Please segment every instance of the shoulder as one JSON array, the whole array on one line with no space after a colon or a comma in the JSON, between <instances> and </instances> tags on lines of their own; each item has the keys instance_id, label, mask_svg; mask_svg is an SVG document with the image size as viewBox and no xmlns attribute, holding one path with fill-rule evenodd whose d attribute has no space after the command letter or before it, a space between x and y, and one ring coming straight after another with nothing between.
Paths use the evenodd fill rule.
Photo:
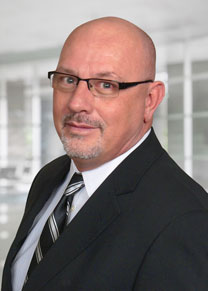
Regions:
<instances>
[{"instance_id":1,"label":"shoulder","mask_svg":"<svg viewBox=\"0 0 208 291\"><path fill-rule=\"evenodd\" d=\"M44 166L43 166L37 174L33 182L33 184L38 180L46 180L50 179L52 181L61 175L61 176L66 174L68 171L70 167L71 160L70 159L66 154L55 159Z\"/></svg>"},{"instance_id":2,"label":"shoulder","mask_svg":"<svg viewBox=\"0 0 208 291\"><path fill-rule=\"evenodd\" d=\"M48 172L50 172L54 171L54 167L55 168L58 170L70 165L70 161L71 161L69 157L66 155L62 155L64 156L61 156L53 160L47 164L42 167L38 173L37 176L42 175L48 174Z\"/></svg>"},{"instance_id":3,"label":"shoulder","mask_svg":"<svg viewBox=\"0 0 208 291\"><path fill-rule=\"evenodd\" d=\"M161 155L157 162L153 166L149 173L153 182L157 189L163 190L163 193L165 193L165 197L167 195L175 201L177 201L181 204L187 204L188 201L191 202L197 201L202 207L208 209L208 197L207 193L201 185L200 185L175 163L175 161L169 156L167 152L164 151L163 155Z\"/></svg>"},{"instance_id":4,"label":"shoulder","mask_svg":"<svg viewBox=\"0 0 208 291\"><path fill-rule=\"evenodd\" d=\"M46 180L48 179L53 180L63 172L68 171L70 166L71 161L67 155L63 155L53 160L47 164L43 166L37 174L34 179L33 184L36 183L37 180Z\"/></svg>"},{"instance_id":5,"label":"shoulder","mask_svg":"<svg viewBox=\"0 0 208 291\"><path fill-rule=\"evenodd\" d=\"M58 185L61 183L67 174L70 168L70 164L71 162L70 158L66 155L59 157L42 167L35 177L32 183L27 200L27 204L25 205L28 205L28 201L32 202L34 198L35 201L41 193L51 191Z\"/></svg>"},{"instance_id":6,"label":"shoulder","mask_svg":"<svg viewBox=\"0 0 208 291\"><path fill-rule=\"evenodd\" d=\"M176 217L182 215L187 212L195 210L204 210L208 209L208 196L205 190L201 186L182 170L162 147L157 140L153 132L143 144L143 148L140 148L134 153L133 162L130 163L133 164L134 168L130 173L131 186L134 178L137 182L133 184L137 186L133 189L135 200L135 204L144 205L149 205L145 211L148 213L148 217L154 216L163 223L167 223ZM142 198L144 204L141 204L140 198ZM126 172L133 166L126 168Z\"/></svg>"}]
</instances>

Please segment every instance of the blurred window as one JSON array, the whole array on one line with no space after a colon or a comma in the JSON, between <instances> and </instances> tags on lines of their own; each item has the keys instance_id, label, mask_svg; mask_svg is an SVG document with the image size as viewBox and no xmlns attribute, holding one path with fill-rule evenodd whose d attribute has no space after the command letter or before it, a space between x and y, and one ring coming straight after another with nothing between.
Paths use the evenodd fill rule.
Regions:
<instances>
[{"instance_id":1,"label":"blurred window","mask_svg":"<svg viewBox=\"0 0 208 291\"><path fill-rule=\"evenodd\" d=\"M208 78L206 79L193 80L193 112L204 112L204 111L208 112Z\"/></svg>"},{"instance_id":2,"label":"blurred window","mask_svg":"<svg viewBox=\"0 0 208 291\"><path fill-rule=\"evenodd\" d=\"M191 116L185 116L184 111L184 87L183 64L172 64L168 65L168 151L180 166L185 167L186 158L188 158L185 152L184 133L184 119L191 117L192 121L192 154L191 159L193 172L191 173L195 179L207 189L208 189L208 180L205 173L208 168L208 61L203 61L192 62L190 76L186 77L191 83L192 90L190 92L190 104L192 104L192 111Z\"/></svg>"},{"instance_id":3,"label":"blurred window","mask_svg":"<svg viewBox=\"0 0 208 291\"><path fill-rule=\"evenodd\" d=\"M168 114L179 114L177 113L183 114L183 82L179 82L175 83L170 83L168 87Z\"/></svg>"}]
</instances>

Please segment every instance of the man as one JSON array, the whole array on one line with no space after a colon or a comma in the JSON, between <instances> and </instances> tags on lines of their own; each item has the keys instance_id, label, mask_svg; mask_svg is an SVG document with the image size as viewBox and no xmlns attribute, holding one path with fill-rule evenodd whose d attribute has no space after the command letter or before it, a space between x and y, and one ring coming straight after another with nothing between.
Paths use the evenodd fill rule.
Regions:
<instances>
[{"instance_id":1,"label":"man","mask_svg":"<svg viewBox=\"0 0 208 291\"><path fill-rule=\"evenodd\" d=\"M29 194L23 219L7 258L3 278L3 291L18 290L33 291L84 290L107 291L136 290L149 291L208 290L208 199L204 190L181 170L161 147L151 127L154 112L164 97L164 84L155 80L155 48L149 36L133 24L119 18L107 17L85 23L73 31L64 44L56 71L48 72L54 91L54 104L53 108L55 127L67 153L44 167L35 178ZM75 192L73 202L64 203L64 218L68 220L60 234L56 212L63 198L67 196L65 190L75 172L85 181L76 182L83 187ZM47 226L52 227L48 232L50 237L54 234L53 243L43 256L43 253ZM50 216L54 220L54 224L50 224Z\"/></svg>"}]
</instances>

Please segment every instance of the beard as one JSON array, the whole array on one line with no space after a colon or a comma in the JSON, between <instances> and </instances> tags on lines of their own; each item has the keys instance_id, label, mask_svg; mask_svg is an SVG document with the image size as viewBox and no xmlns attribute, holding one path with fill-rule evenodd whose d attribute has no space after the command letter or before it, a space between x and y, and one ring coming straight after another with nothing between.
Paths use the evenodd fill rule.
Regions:
<instances>
[{"instance_id":1,"label":"beard","mask_svg":"<svg viewBox=\"0 0 208 291\"><path fill-rule=\"evenodd\" d=\"M91 120L88 116L81 114L74 113L76 114L71 114L64 116L63 121L63 126L61 135L61 139L64 149L69 157L71 158L88 159L92 159L97 157L101 154L103 150L102 141L102 137L104 130L105 126L103 122L96 120ZM95 140L91 142L86 144L85 139L87 138L80 135L74 134L66 134L65 131L65 125L67 121L71 121L82 122L100 129L100 136Z\"/></svg>"},{"instance_id":2,"label":"beard","mask_svg":"<svg viewBox=\"0 0 208 291\"><path fill-rule=\"evenodd\" d=\"M102 153L102 149L101 140L99 139L93 144L89 146L88 144L87 148L84 143L84 138L74 135L70 135L70 137L66 137L64 133L63 133L61 137L61 140L63 144L64 149L69 157L72 158L88 159L92 159L97 157Z\"/></svg>"}]
</instances>

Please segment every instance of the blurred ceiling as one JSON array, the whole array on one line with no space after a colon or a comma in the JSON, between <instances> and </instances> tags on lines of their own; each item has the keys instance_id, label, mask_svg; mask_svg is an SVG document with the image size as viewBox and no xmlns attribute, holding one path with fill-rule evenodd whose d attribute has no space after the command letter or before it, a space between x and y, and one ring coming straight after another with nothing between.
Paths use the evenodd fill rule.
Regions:
<instances>
[{"instance_id":1,"label":"blurred ceiling","mask_svg":"<svg viewBox=\"0 0 208 291\"><path fill-rule=\"evenodd\" d=\"M2 0L0 11L0 32L1 38L0 55L54 48L59 48L71 30L80 24L91 19L109 15L121 17L133 22L150 34L157 45L185 40L199 37L208 36L208 0L183 0L179 1L167 0L108 0L103 1L89 0L78 0L74 1L68 0L61 0L57 1L51 0L20 0L16 1L8 0Z\"/></svg>"}]
</instances>

